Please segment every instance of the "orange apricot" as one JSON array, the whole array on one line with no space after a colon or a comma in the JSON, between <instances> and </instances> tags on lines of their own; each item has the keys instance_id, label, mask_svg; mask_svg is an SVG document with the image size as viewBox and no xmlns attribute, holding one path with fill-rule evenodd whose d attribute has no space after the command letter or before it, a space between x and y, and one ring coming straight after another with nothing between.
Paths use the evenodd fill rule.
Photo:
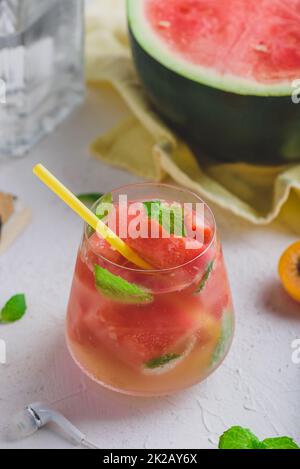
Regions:
<instances>
[{"instance_id":1,"label":"orange apricot","mask_svg":"<svg viewBox=\"0 0 300 469\"><path fill-rule=\"evenodd\" d=\"M280 259L278 268L280 277L283 285L288 294L296 301L300 302L300 240L290 246L283 254Z\"/></svg>"}]
</instances>

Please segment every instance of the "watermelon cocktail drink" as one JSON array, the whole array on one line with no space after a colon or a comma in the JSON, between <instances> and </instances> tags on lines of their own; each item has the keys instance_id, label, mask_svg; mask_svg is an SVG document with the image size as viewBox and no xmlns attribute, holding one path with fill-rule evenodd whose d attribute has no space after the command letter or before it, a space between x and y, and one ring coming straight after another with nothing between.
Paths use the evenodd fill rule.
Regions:
<instances>
[{"instance_id":1,"label":"watermelon cocktail drink","mask_svg":"<svg viewBox=\"0 0 300 469\"><path fill-rule=\"evenodd\" d=\"M152 184L139 184L116 190L100 199L93 208L96 214L143 259L149 264L149 269L141 269L126 259L87 225L79 251L67 314L67 340L72 356L83 371L99 383L109 388L125 393L139 395L158 395L173 392L190 386L204 379L221 363L228 351L232 340L234 325L232 301L222 251L213 216L209 208L195 195L188 191L166 185Z\"/></svg>"}]
</instances>

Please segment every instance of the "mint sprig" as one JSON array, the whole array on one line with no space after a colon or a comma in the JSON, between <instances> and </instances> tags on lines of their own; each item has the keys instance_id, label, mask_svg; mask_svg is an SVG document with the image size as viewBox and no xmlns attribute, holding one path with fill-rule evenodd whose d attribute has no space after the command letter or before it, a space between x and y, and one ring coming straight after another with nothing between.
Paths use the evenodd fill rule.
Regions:
<instances>
[{"instance_id":1,"label":"mint sprig","mask_svg":"<svg viewBox=\"0 0 300 469\"><path fill-rule=\"evenodd\" d=\"M144 366L148 369L152 369L159 368L164 366L170 362L177 359L181 357L181 355L179 354L173 353L171 354L167 354L163 356L154 358L146 362Z\"/></svg>"},{"instance_id":2,"label":"mint sprig","mask_svg":"<svg viewBox=\"0 0 300 469\"><path fill-rule=\"evenodd\" d=\"M204 289L210 277L214 267L214 260L212 260L208 265L206 270L195 292L196 294L201 293Z\"/></svg>"},{"instance_id":3,"label":"mint sprig","mask_svg":"<svg viewBox=\"0 0 300 469\"><path fill-rule=\"evenodd\" d=\"M95 281L96 287L100 293L114 301L123 303L132 304L147 304L153 302L153 296L151 292L133 283L130 283L124 279L120 277L113 274L107 270L95 264L94 269Z\"/></svg>"},{"instance_id":4,"label":"mint sprig","mask_svg":"<svg viewBox=\"0 0 300 469\"><path fill-rule=\"evenodd\" d=\"M95 212L96 216L101 220L105 218L109 214L113 207L113 198L112 193L108 193L101 197L101 198Z\"/></svg>"},{"instance_id":5,"label":"mint sprig","mask_svg":"<svg viewBox=\"0 0 300 469\"><path fill-rule=\"evenodd\" d=\"M25 295L23 294L19 294L12 297L5 305L0 312L0 323L12 323L17 321L21 319L24 315L27 309Z\"/></svg>"},{"instance_id":6,"label":"mint sprig","mask_svg":"<svg viewBox=\"0 0 300 469\"><path fill-rule=\"evenodd\" d=\"M223 313L222 323L221 330L221 334L218 342L212 356L211 362L211 366L213 366L220 361L225 354L228 349L230 343L232 339L234 331L234 317L232 312L229 310Z\"/></svg>"},{"instance_id":7,"label":"mint sprig","mask_svg":"<svg viewBox=\"0 0 300 469\"><path fill-rule=\"evenodd\" d=\"M258 449L262 446L259 440L249 429L240 427L238 426L234 426L225 432L220 438L219 445L219 449Z\"/></svg>"},{"instance_id":8,"label":"mint sprig","mask_svg":"<svg viewBox=\"0 0 300 469\"><path fill-rule=\"evenodd\" d=\"M79 194L78 193L77 198L89 208L91 208L93 204L97 202L103 195L103 194L95 192L91 192L93 193L85 193Z\"/></svg>"},{"instance_id":9,"label":"mint sprig","mask_svg":"<svg viewBox=\"0 0 300 469\"><path fill-rule=\"evenodd\" d=\"M263 449L300 449L299 446L295 443L293 439L289 437L274 437L276 438L271 438L263 440L262 445L263 445Z\"/></svg>"},{"instance_id":10,"label":"mint sprig","mask_svg":"<svg viewBox=\"0 0 300 469\"><path fill-rule=\"evenodd\" d=\"M167 233L179 236L185 236L184 211L183 207L179 204L175 203L169 204L158 200L154 201L147 201L143 203L147 211L147 214L150 219L155 219L167 232Z\"/></svg>"},{"instance_id":11,"label":"mint sprig","mask_svg":"<svg viewBox=\"0 0 300 469\"><path fill-rule=\"evenodd\" d=\"M219 449L300 449L298 445L291 438L287 437L280 437L267 439L260 441L249 429L238 426L234 426L228 430L220 437L219 444Z\"/></svg>"}]
</instances>

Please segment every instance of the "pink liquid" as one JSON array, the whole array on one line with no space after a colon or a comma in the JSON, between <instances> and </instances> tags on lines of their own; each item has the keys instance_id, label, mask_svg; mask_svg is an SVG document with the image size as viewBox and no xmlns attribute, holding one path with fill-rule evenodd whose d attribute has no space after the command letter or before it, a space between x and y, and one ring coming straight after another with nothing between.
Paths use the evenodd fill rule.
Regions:
<instances>
[{"instance_id":1,"label":"pink liquid","mask_svg":"<svg viewBox=\"0 0 300 469\"><path fill-rule=\"evenodd\" d=\"M67 337L69 348L74 359L84 372L99 383L107 387L124 393L138 395L162 395L188 387L203 380L218 367L228 352L232 340L234 325L232 300L220 244L215 238L203 255L183 267L165 272L148 273L144 271L129 270L106 261L94 252L89 239L85 238L79 251L67 314ZM114 300L102 294L95 286L94 267L95 263L113 273L152 292L154 300L149 304L126 304ZM167 364L159 363L167 356ZM212 264L212 272L208 270Z\"/></svg>"}]
</instances>

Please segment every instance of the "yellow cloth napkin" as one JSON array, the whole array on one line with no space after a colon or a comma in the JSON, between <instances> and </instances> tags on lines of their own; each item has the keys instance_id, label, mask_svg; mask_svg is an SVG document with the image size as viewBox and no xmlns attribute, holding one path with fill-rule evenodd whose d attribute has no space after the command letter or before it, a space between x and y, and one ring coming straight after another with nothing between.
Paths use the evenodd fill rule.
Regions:
<instances>
[{"instance_id":1,"label":"yellow cloth napkin","mask_svg":"<svg viewBox=\"0 0 300 469\"><path fill-rule=\"evenodd\" d=\"M105 135L97 139L91 146L92 153L98 158L112 165L124 168L140 176L158 181L170 178L177 183L195 191L208 201L214 202L224 209L255 224L266 225L279 216L296 232L300 234L300 165L292 165L276 167L263 167L240 163L228 164L211 164L205 159L202 164L198 162L188 146L173 133L150 107L136 74L130 53L127 35L125 4L125 0L94 0L87 11L86 20L87 35L86 40L87 78L89 83L98 86L106 82L111 83L127 104L132 114L129 118Z\"/></svg>"}]
</instances>

